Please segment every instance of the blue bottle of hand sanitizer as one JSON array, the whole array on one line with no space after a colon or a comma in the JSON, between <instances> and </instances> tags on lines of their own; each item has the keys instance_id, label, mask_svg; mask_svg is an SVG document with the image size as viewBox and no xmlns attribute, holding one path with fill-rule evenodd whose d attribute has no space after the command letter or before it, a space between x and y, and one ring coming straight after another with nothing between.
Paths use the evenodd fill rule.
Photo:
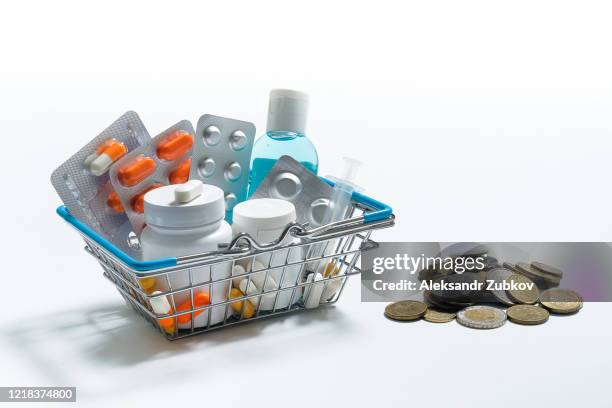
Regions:
<instances>
[{"instance_id":1,"label":"blue bottle of hand sanitizer","mask_svg":"<svg viewBox=\"0 0 612 408\"><path fill-rule=\"evenodd\" d=\"M256 140L252 153L249 178L249 196L253 194L279 158L284 155L290 156L316 174L318 169L318 155L312 143L305 135L308 104L308 95L302 92L285 89L274 89L270 94L266 133Z\"/></svg>"}]
</instances>

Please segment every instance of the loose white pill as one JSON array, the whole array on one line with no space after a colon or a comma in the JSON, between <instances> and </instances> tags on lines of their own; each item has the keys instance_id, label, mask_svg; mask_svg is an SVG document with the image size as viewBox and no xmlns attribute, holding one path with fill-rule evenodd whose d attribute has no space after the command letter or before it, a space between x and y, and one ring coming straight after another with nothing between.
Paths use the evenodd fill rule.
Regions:
<instances>
[{"instance_id":1,"label":"loose white pill","mask_svg":"<svg viewBox=\"0 0 612 408\"><path fill-rule=\"evenodd\" d=\"M329 301L334 296L341 286L342 284L343 279L336 279L328 282L324 289L321 299L323 301Z\"/></svg>"},{"instance_id":2,"label":"loose white pill","mask_svg":"<svg viewBox=\"0 0 612 408\"><path fill-rule=\"evenodd\" d=\"M315 283L311 285L306 286L307 290L305 298L305 307L308 309L312 309L318 307L320 302L322 293L324 288L324 283L323 282L319 283ZM308 277L306 282L308 283L315 282L323 280L323 276L319 273L313 274L311 273Z\"/></svg>"},{"instance_id":3,"label":"loose white pill","mask_svg":"<svg viewBox=\"0 0 612 408\"><path fill-rule=\"evenodd\" d=\"M165 315L171 313L172 309L168 300L166 296L159 296L161 297L151 298L149 300L154 313L158 315ZM155 291L150 295L157 295L163 293L160 291Z\"/></svg>"},{"instance_id":4,"label":"loose white pill","mask_svg":"<svg viewBox=\"0 0 612 408\"><path fill-rule=\"evenodd\" d=\"M203 185L202 181L198 180L191 180L187 182L179 185L175 189L175 200L179 203L187 203L193 200L201 195L203 191Z\"/></svg>"},{"instance_id":5,"label":"loose white pill","mask_svg":"<svg viewBox=\"0 0 612 408\"><path fill-rule=\"evenodd\" d=\"M239 264L235 264L232 269L232 276L239 276L238 278L232 279L232 281L233 287L238 288L241 280L244 279L244 275L246 272L245 268L241 265Z\"/></svg>"}]
</instances>

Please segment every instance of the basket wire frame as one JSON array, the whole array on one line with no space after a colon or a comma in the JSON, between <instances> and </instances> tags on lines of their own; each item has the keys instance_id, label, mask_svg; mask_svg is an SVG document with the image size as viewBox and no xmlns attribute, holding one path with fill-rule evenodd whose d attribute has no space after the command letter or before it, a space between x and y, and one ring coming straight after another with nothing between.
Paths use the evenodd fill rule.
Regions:
<instances>
[{"instance_id":1,"label":"basket wire frame","mask_svg":"<svg viewBox=\"0 0 612 408\"><path fill-rule=\"evenodd\" d=\"M85 235L81 234L86 243L85 250L99 262L104 271L104 276L113 283L126 302L169 340L174 340L245 322L254 321L295 311L306 309L306 301L311 295L316 296L318 292L328 296L319 298L316 307L330 306L338 301L349 277L361 273L358 264L362 249L377 245L370 238L373 230L393 226L393 215L389 220L367 224L361 223L359 228L337 228L334 233L322 234L322 238L294 235L291 239L265 249L249 248L217 256L191 256L183 265L179 262L176 266L145 272L133 270ZM250 287L254 274L264 274L263 285L253 294L244 293L239 297L231 297L232 280L247 279L246 287ZM170 313L163 315L154 314L151 299L165 296L171 307ZM236 264L248 265L244 274L214 278L215 267L232 270ZM347 221L363 214L368 208L354 201L347 215ZM208 292L209 304L195 307L194 295L200 291ZM187 287L174 287L171 281L180 273L187 273L188 283ZM178 310L175 297L183 295L187 292L190 305L186 310ZM272 272L280 270L280 278L273 288L266 290ZM155 278L155 292L145 289L142 281L146 278ZM223 321L216 323L211 323L213 310L223 310ZM281 293L291 291L288 305L279 307ZM307 276L318 270L324 274L323 280L307 280ZM189 315L189 328L179 328L179 317ZM206 314L206 324L201 327L195 327L196 316ZM263 268L253 270L254 259L268 259ZM206 280L196 279L194 275L203 269L210 271ZM274 299L271 310L263 310L264 299L272 299L273 295ZM221 299L214 300L214 291L221 287L225 292ZM248 301L253 307L253 314L247 313ZM288 283L289 270L295 276Z\"/></svg>"}]
</instances>

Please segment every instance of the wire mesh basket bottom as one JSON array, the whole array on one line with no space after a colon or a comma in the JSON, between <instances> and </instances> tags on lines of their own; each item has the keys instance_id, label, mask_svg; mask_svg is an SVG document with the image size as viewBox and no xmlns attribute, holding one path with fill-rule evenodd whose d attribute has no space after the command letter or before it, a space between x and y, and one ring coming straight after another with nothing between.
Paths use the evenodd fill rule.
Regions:
<instances>
[{"instance_id":1,"label":"wire mesh basket bottom","mask_svg":"<svg viewBox=\"0 0 612 408\"><path fill-rule=\"evenodd\" d=\"M230 259L226 257L143 273L129 269L116 259L103 248L85 237L86 250L99 261L104 270L104 276L112 282L126 301L168 339L173 340L248 321L252 321L289 312L331 305L338 300L344 288L347 278L361 272L357 264L363 249L376 244L370 239L371 229L360 232L314 242L295 242L287 246L234 257ZM160 302L169 306L166 314L156 314L152 302ZM243 266L243 274L231 276L236 265ZM244 289L237 293L238 286ZM261 288L256 289L256 281Z\"/></svg>"}]
</instances>

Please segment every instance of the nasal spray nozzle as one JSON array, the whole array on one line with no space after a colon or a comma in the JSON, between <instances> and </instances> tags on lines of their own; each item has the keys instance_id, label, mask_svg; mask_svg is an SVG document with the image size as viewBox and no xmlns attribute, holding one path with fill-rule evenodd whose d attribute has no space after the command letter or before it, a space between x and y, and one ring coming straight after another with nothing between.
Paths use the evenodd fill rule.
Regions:
<instances>
[{"instance_id":1,"label":"nasal spray nozzle","mask_svg":"<svg viewBox=\"0 0 612 408\"><path fill-rule=\"evenodd\" d=\"M323 225L335 222L340 221L345 219L350 208L352 195L354 191L363 191L354 182L358 170L363 164L361 161L347 157L343 158L345 166L342 178L327 176L327 178L335 183L323 221ZM335 258L327 258L316 265L314 270L317 272L314 276L315 281L318 275L324 279L331 279L320 284L313 285L313 289L318 287L322 292L321 297L321 301L327 301L332 299L336 295L344 280L343 278L332 279L340 273L340 267ZM314 250L315 256L328 256L337 253L342 240L337 238L322 243Z\"/></svg>"}]
</instances>

